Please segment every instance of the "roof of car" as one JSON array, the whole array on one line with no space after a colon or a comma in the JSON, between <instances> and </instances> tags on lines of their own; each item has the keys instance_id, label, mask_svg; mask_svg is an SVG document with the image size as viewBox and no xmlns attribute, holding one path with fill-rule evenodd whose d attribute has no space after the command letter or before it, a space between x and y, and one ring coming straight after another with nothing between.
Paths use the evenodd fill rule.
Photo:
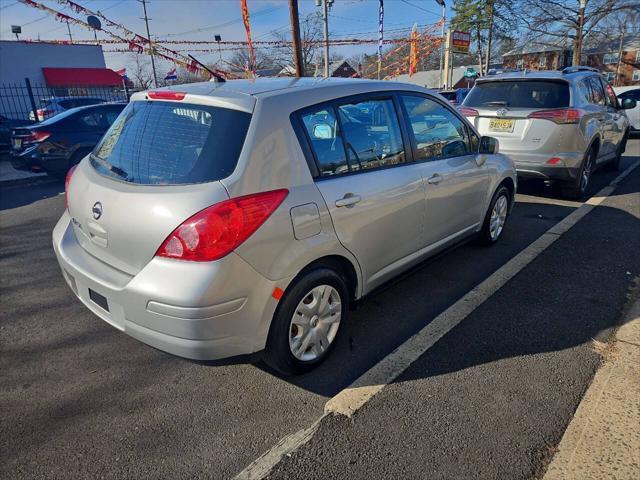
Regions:
<instances>
[{"instance_id":1,"label":"roof of car","mask_svg":"<svg viewBox=\"0 0 640 480\"><path fill-rule=\"evenodd\" d=\"M597 72L592 70L571 70L561 71L557 70L539 71L528 71L524 70L522 71L510 72L498 74L477 79L478 82L508 80L541 79L573 79L577 77L582 77L597 74Z\"/></svg>"},{"instance_id":2,"label":"roof of car","mask_svg":"<svg viewBox=\"0 0 640 480\"><path fill-rule=\"evenodd\" d=\"M229 80L225 82L204 82L173 86L169 89L197 95L218 95L222 93L239 94L258 96L268 93L279 92L285 93L286 91L294 89L298 91L307 89L332 88L344 85L366 84L372 87L381 84L386 86L390 83L376 80L355 79L351 78L293 77L268 77L268 78Z\"/></svg>"}]
</instances>

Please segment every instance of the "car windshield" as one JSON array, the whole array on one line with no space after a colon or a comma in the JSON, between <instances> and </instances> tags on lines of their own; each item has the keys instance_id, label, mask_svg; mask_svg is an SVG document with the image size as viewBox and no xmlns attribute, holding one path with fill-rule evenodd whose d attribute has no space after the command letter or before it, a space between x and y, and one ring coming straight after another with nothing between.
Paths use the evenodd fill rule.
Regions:
<instances>
[{"instance_id":1,"label":"car windshield","mask_svg":"<svg viewBox=\"0 0 640 480\"><path fill-rule=\"evenodd\" d=\"M251 117L248 113L219 107L158 101L134 101L129 104L116 120L93 151L90 162L100 174L131 183L166 185L203 183L225 178L234 170L244 142Z\"/></svg>"},{"instance_id":2,"label":"car windshield","mask_svg":"<svg viewBox=\"0 0 640 480\"><path fill-rule=\"evenodd\" d=\"M469 93L463 102L464 106L489 108L493 107L526 108L538 109L543 108L559 108L568 107L570 103L569 85L565 81L523 80L501 81L479 82Z\"/></svg>"}]
</instances>

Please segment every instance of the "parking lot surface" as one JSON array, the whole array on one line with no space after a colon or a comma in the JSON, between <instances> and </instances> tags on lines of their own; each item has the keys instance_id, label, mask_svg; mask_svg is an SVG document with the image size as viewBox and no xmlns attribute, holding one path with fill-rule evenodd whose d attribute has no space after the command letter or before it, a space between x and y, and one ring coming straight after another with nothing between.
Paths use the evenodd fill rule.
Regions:
<instances>
[{"instance_id":1,"label":"parking lot surface","mask_svg":"<svg viewBox=\"0 0 640 480\"><path fill-rule=\"evenodd\" d=\"M3 406L0 477L7 478L231 478L285 436L309 426L321 416L327 401L581 204L555 199L548 188L535 184L523 184L502 240L490 250L470 242L420 266L366 299L353 314L330 359L306 376L282 378L260 363L195 363L154 350L113 329L82 306L63 281L51 247L51 231L64 208L63 184L46 182L0 188L1 349L0 402ZM352 420L327 416L313 439L272 471L273 478L386 478L403 475L407 478L529 478L539 473L560 438L600 360L590 347L591 338L606 338L621 313L630 284L640 271L640 207L640 169L636 169L607 199L419 359L409 370L366 405ZM594 175L589 194L594 194L618 174L604 171ZM640 158L640 142L632 141L623 162L623 169Z\"/></svg>"}]
</instances>

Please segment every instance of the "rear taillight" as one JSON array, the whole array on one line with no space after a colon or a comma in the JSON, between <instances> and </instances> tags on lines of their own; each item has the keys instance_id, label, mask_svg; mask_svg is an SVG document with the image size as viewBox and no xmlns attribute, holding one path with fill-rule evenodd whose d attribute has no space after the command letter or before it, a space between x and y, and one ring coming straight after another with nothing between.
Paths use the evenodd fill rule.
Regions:
<instances>
[{"instance_id":1,"label":"rear taillight","mask_svg":"<svg viewBox=\"0 0 640 480\"><path fill-rule=\"evenodd\" d=\"M53 110L51 110L44 108L46 109L38 109L36 112L38 119L44 120L47 117L53 114L54 113Z\"/></svg>"},{"instance_id":2,"label":"rear taillight","mask_svg":"<svg viewBox=\"0 0 640 480\"><path fill-rule=\"evenodd\" d=\"M458 111L463 115L467 117L471 117L478 116L479 112L475 109L467 107L457 107Z\"/></svg>"},{"instance_id":3,"label":"rear taillight","mask_svg":"<svg viewBox=\"0 0 640 480\"><path fill-rule=\"evenodd\" d=\"M219 259L227 255L239 246L258 229L286 198L289 190L283 189L235 198L213 205L197 213L185 221L171 233L156 252L156 256L192 261L211 261Z\"/></svg>"},{"instance_id":4,"label":"rear taillight","mask_svg":"<svg viewBox=\"0 0 640 480\"><path fill-rule=\"evenodd\" d=\"M581 119L585 114L584 110L572 108L561 108L559 109L554 109L535 111L528 115L528 118L540 119L544 119L552 121L558 124L572 124L579 123Z\"/></svg>"},{"instance_id":5,"label":"rear taillight","mask_svg":"<svg viewBox=\"0 0 640 480\"><path fill-rule=\"evenodd\" d=\"M66 175L65 180L65 194L66 208L68 211L69 205L69 187L72 176L74 172L77 167L77 165L75 165L69 169Z\"/></svg>"},{"instance_id":6,"label":"rear taillight","mask_svg":"<svg viewBox=\"0 0 640 480\"><path fill-rule=\"evenodd\" d=\"M147 93L148 98L162 100L174 100L179 101L184 99L186 94L185 92L179 92L168 90L161 90L157 91L151 91Z\"/></svg>"},{"instance_id":7,"label":"rear taillight","mask_svg":"<svg viewBox=\"0 0 640 480\"><path fill-rule=\"evenodd\" d=\"M28 136L23 138L23 143L28 144L38 143L42 142L51 136L51 132L41 131L32 131Z\"/></svg>"}]
</instances>

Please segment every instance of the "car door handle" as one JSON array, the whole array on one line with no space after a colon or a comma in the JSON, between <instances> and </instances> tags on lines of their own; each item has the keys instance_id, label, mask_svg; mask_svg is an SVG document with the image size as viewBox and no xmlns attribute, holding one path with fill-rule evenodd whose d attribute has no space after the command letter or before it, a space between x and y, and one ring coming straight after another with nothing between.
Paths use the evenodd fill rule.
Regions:
<instances>
[{"instance_id":1,"label":"car door handle","mask_svg":"<svg viewBox=\"0 0 640 480\"><path fill-rule=\"evenodd\" d=\"M438 174L435 174L430 177L427 180L428 183L431 184L437 185L438 184L443 180L443 177L442 176Z\"/></svg>"},{"instance_id":2,"label":"car door handle","mask_svg":"<svg viewBox=\"0 0 640 480\"><path fill-rule=\"evenodd\" d=\"M335 207L351 207L360 202L361 200L361 196L350 193L346 193L344 197L335 201Z\"/></svg>"}]
</instances>

